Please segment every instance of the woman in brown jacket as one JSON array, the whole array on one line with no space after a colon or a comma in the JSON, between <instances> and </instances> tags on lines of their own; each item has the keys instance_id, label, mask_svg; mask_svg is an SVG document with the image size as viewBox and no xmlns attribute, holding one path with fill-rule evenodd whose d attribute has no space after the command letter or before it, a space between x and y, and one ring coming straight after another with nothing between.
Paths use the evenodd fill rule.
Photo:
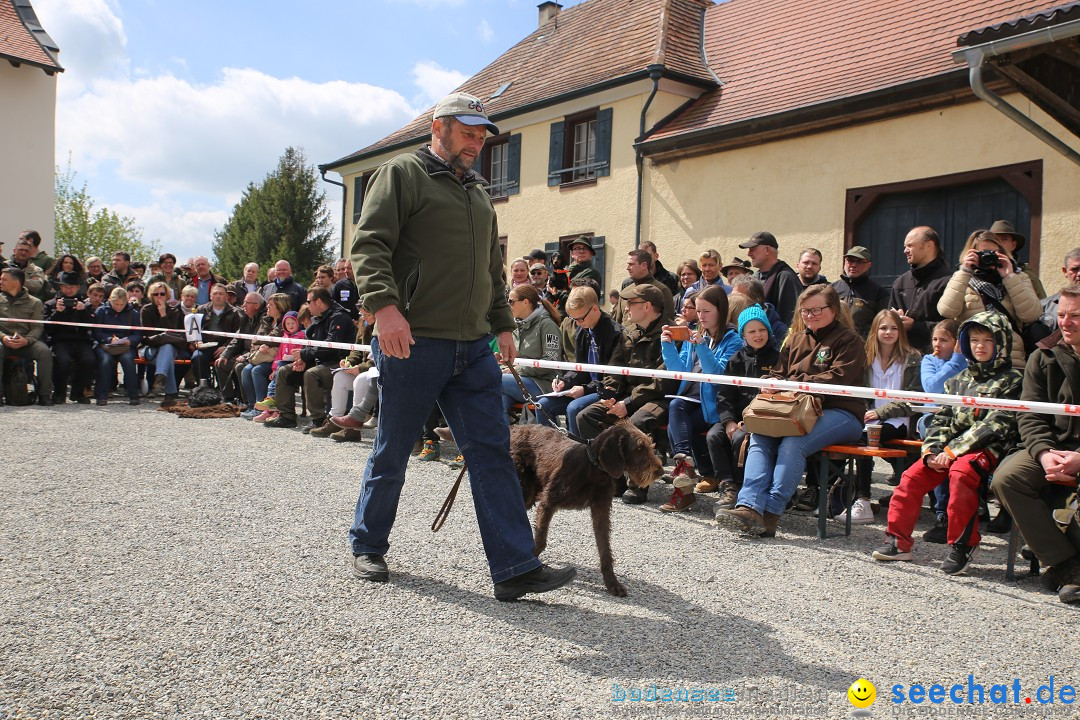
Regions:
<instances>
[{"instance_id":1,"label":"woman in brown jacket","mask_svg":"<svg viewBox=\"0 0 1080 720\"><path fill-rule=\"evenodd\" d=\"M808 456L831 444L856 442L861 435L866 404L863 399L825 394L821 397L823 414L808 434L780 438L752 435L746 459L744 483L735 508L717 510L716 519L769 538L774 535L780 517L796 489L805 469ZM795 312L805 325L805 331L789 334L776 367L766 377L801 382L859 386L863 384L866 364L864 341L854 330L848 309L831 286L821 284L808 287L798 299Z\"/></svg>"}]
</instances>

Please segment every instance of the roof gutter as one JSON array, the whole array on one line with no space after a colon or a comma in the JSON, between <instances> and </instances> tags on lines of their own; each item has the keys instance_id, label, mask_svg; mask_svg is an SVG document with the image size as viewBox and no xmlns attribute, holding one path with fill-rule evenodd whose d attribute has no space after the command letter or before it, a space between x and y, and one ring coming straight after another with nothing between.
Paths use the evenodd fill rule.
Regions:
<instances>
[{"instance_id":1,"label":"roof gutter","mask_svg":"<svg viewBox=\"0 0 1080 720\"><path fill-rule=\"evenodd\" d=\"M983 75L988 59L1016 51L1073 37L1080 35L1080 20L1078 20L955 51L952 56L955 62L969 65L969 84L975 95L1076 164L1080 166L1080 153L985 86Z\"/></svg>"},{"instance_id":2,"label":"roof gutter","mask_svg":"<svg viewBox=\"0 0 1080 720\"><path fill-rule=\"evenodd\" d=\"M323 166L319 166L322 181L342 187L341 233L341 253L339 257L347 258L349 254L345 250L346 227L345 221L346 219L347 187L345 183L332 180L326 177L327 169Z\"/></svg>"},{"instance_id":3,"label":"roof gutter","mask_svg":"<svg viewBox=\"0 0 1080 720\"><path fill-rule=\"evenodd\" d=\"M636 201L635 232L635 250L640 247L641 236L644 157L639 144L635 143L636 166L637 174ZM661 64L652 64L646 68L653 83L651 91L641 110L638 141L645 136L646 130L647 113L659 89L659 83L665 67Z\"/></svg>"}]
</instances>

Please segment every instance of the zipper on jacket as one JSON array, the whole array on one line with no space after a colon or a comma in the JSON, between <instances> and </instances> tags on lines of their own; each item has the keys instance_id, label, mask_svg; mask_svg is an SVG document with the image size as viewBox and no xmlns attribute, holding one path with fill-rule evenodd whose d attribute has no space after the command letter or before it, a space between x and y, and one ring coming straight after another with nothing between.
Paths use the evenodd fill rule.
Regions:
<instances>
[{"instance_id":1,"label":"zipper on jacket","mask_svg":"<svg viewBox=\"0 0 1080 720\"><path fill-rule=\"evenodd\" d=\"M469 264L470 272L467 298L472 302L475 282L475 275L474 268L476 251L475 248L475 235L472 200L469 187L462 184L462 188L465 194L467 209L470 243L470 259L473 261ZM463 312L461 316L462 320L459 326L459 335L464 336L465 327L465 323L468 313ZM490 257L487 262L490 263Z\"/></svg>"},{"instance_id":2,"label":"zipper on jacket","mask_svg":"<svg viewBox=\"0 0 1080 720\"><path fill-rule=\"evenodd\" d=\"M422 260L418 260L412 272L406 277L405 284L405 288L407 295L405 299L404 310L404 314L407 318L410 308L412 299L415 295L419 287L422 275ZM416 280L411 290L409 288L410 282L415 275Z\"/></svg>"}]
</instances>

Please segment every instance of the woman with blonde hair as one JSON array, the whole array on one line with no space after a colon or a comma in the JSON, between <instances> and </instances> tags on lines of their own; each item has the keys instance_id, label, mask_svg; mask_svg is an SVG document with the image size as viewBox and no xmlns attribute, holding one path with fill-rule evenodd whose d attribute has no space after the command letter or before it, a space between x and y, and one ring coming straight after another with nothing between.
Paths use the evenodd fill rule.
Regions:
<instances>
[{"instance_id":1,"label":"woman with blonde hair","mask_svg":"<svg viewBox=\"0 0 1080 720\"><path fill-rule=\"evenodd\" d=\"M169 304L170 288L164 281L155 281L150 285L146 304L141 309L140 320L141 326L157 328L161 331L146 335L140 353L145 361L154 367L154 377L151 386L151 393L164 392L162 407L168 407L175 404L178 396L178 385L175 370L175 360L189 358L188 346L183 329L183 313L178 307Z\"/></svg>"}]
</instances>

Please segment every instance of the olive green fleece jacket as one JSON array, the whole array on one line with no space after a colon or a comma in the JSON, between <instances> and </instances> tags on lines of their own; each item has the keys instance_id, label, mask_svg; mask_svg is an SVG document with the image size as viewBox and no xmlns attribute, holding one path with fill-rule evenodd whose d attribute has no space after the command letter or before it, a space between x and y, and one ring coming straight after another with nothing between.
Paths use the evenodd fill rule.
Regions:
<instances>
[{"instance_id":1,"label":"olive green fleece jacket","mask_svg":"<svg viewBox=\"0 0 1080 720\"><path fill-rule=\"evenodd\" d=\"M426 146L414 153L399 155L376 170L368 185L350 253L362 306L371 313L394 303L403 314L414 336L459 340L475 340L488 334L514 330L516 326L504 293L502 260L495 211L483 186L483 178L470 169L461 179Z\"/></svg>"}]
</instances>

